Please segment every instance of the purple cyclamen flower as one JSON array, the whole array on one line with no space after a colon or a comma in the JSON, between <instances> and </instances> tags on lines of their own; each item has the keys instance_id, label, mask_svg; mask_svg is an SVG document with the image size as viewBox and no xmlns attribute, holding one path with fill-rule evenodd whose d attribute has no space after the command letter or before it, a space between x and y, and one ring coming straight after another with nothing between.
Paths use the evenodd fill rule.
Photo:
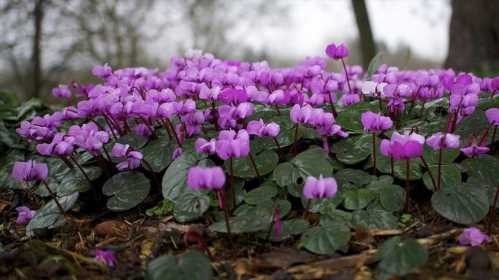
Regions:
<instances>
[{"instance_id":1,"label":"purple cyclamen flower","mask_svg":"<svg viewBox=\"0 0 499 280\"><path fill-rule=\"evenodd\" d=\"M327 46L325 51L328 56L333 59L341 59L346 57L350 54L349 53L348 49L345 44L342 43L337 45L333 43Z\"/></svg>"},{"instance_id":2,"label":"purple cyclamen flower","mask_svg":"<svg viewBox=\"0 0 499 280\"><path fill-rule=\"evenodd\" d=\"M26 224L32 219L36 212L27 207L21 206L23 207L17 207L16 210L18 215L16 221L16 223L22 225Z\"/></svg>"},{"instance_id":3,"label":"purple cyclamen flower","mask_svg":"<svg viewBox=\"0 0 499 280\"><path fill-rule=\"evenodd\" d=\"M306 105L302 107L299 107L301 106L297 104L292 107L292 108L290 112L290 119L291 119L293 123L300 124L304 124L308 122L311 117L314 110L310 105Z\"/></svg>"},{"instance_id":4,"label":"purple cyclamen flower","mask_svg":"<svg viewBox=\"0 0 499 280\"><path fill-rule=\"evenodd\" d=\"M202 189L215 190L223 188L226 178L223 169L217 166L215 167L206 167L194 166L189 169L187 176L187 185L192 189L197 190Z\"/></svg>"},{"instance_id":5,"label":"purple cyclamen flower","mask_svg":"<svg viewBox=\"0 0 499 280\"><path fill-rule=\"evenodd\" d=\"M490 151L490 150L487 146L483 146L479 145L477 143L473 143L467 147L461 148L461 152L462 152L468 157L475 157L479 155L484 154Z\"/></svg>"},{"instance_id":6,"label":"purple cyclamen flower","mask_svg":"<svg viewBox=\"0 0 499 280\"><path fill-rule=\"evenodd\" d=\"M247 130L248 134L252 135L256 135L262 137L268 136L269 137L275 137L279 134L280 130L280 126L276 123L272 122L267 124L264 123L262 119L257 120L259 121L253 120L255 121L250 121L247 126Z\"/></svg>"},{"instance_id":7,"label":"purple cyclamen flower","mask_svg":"<svg viewBox=\"0 0 499 280\"><path fill-rule=\"evenodd\" d=\"M380 149L381 153L386 156L391 157L396 160L407 160L413 158L420 157L423 152L423 145L425 141L424 137L420 135L415 133L407 134L399 134L398 132L394 132L390 140L383 139L381 142Z\"/></svg>"},{"instance_id":8,"label":"purple cyclamen flower","mask_svg":"<svg viewBox=\"0 0 499 280\"><path fill-rule=\"evenodd\" d=\"M242 129L237 132L231 130L224 130L220 132L215 144L216 153L221 160L226 160L233 157L247 157L250 151L249 139L249 135L246 130Z\"/></svg>"},{"instance_id":9,"label":"purple cyclamen flower","mask_svg":"<svg viewBox=\"0 0 499 280\"><path fill-rule=\"evenodd\" d=\"M450 149L454 149L459 148L460 144L460 136L455 134L438 132L429 137L426 141L426 145L427 144L434 150L446 149L446 148Z\"/></svg>"},{"instance_id":10,"label":"purple cyclamen flower","mask_svg":"<svg viewBox=\"0 0 499 280\"><path fill-rule=\"evenodd\" d=\"M98 65L93 67L92 70L92 75L93 75L100 78L105 78L109 77L112 73L112 69L106 62L106 64L102 66Z\"/></svg>"},{"instance_id":11,"label":"purple cyclamen flower","mask_svg":"<svg viewBox=\"0 0 499 280\"><path fill-rule=\"evenodd\" d=\"M212 140L208 141L203 138L198 138L195 143L195 150L199 153L214 154L216 151L216 140L214 139L210 139Z\"/></svg>"},{"instance_id":12,"label":"purple cyclamen flower","mask_svg":"<svg viewBox=\"0 0 499 280\"><path fill-rule=\"evenodd\" d=\"M125 157L130 147L130 145L126 144L127 145L123 144L117 143L113 146L111 153L112 156L118 158Z\"/></svg>"},{"instance_id":13,"label":"purple cyclamen flower","mask_svg":"<svg viewBox=\"0 0 499 280\"><path fill-rule=\"evenodd\" d=\"M48 166L44 163L38 163L35 161L30 160L25 162L15 162L13 168L11 176L17 179L15 180L28 182L29 181L42 181L47 179L48 175Z\"/></svg>"},{"instance_id":14,"label":"purple cyclamen flower","mask_svg":"<svg viewBox=\"0 0 499 280\"><path fill-rule=\"evenodd\" d=\"M307 177L304 187L303 194L305 198L310 199L318 199L334 197L337 191L337 185L336 180L332 177L327 177L323 178L321 174L318 180L317 178L311 176Z\"/></svg>"},{"instance_id":15,"label":"purple cyclamen flower","mask_svg":"<svg viewBox=\"0 0 499 280\"><path fill-rule=\"evenodd\" d=\"M344 106L348 106L359 103L360 101L360 96L357 94L345 94L340 98L339 103Z\"/></svg>"},{"instance_id":16,"label":"purple cyclamen flower","mask_svg":"<svg viewBox=\"0 0 499 280\"><path fill-rule=\"evenodd\" d=\"M94 259L99 262L101 262L105 264L109 267L114 267L117 261L115 257L114 252L110 250L105 250L97 249L95 252L95 257Z\"/></svg>"},{"instance_id":17,"label":"purple cyclamen flower","mask_svg":"<svg viewBox=\"0 0 499 280\"><path fill-rule=\"evenodd\" d=\"M374 113L369 111L367 112L362 113L361 117L361 121L365 131L372 132L372 133L381 132L390 129L393 125L393 123L390 117L385 117L378 113Z\"/></svg>"},{"instance_id":18,"label":"purple cyclamen flower","mask_svg":"<svg viewBox=\"0 0 499 280\"><path fill-rule=\"evenodd\" d=\"M485 111L486 116L490 124L494 126L499 126L499 108L492 108Z\"/></svg>"},{"instance_id":19,"label":"purple cyclamen flower","mask_svg":"<svg viewBox=\"0 0 499 280\"><path fill-rule=\"evenodd\" d=\"M471 227L466 229L462 232L458 238L459 244L465 246L469 245L474 247L475 246L480 246L482 243L490 241L490 237L487 235L481 232L479 228L473 227Z\"/></svg>"},{"instance_id":20,"label":"purple cyclamen flower","mask_svg":"<svg viewBox=\"0 0 499 280\"><path fill-rule=\"evenodd\" d=\"M60 85L57 87L52 89L52 95L56 97L63 98L70 98L71 96L71 92L70 88L66 85Z\"/></svg>"},{"instance_id":21,"label":"purple cyclamen flower","mask_svg":"<svg viewBox=\"0 0 499 280\"><path fill-rule=\"evenodd\" d=\"M182 148L178 147L177 147L172 154L172 155L171 159L174 160L175 160L181 156L183 152Z\"/></svg>"}]
</instances>

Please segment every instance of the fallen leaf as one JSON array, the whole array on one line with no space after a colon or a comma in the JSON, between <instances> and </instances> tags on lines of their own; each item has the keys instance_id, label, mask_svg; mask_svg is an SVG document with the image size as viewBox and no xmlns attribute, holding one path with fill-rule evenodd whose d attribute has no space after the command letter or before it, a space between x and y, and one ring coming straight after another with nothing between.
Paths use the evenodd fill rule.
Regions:
<instances>
[{"instance_id":1,"label":"fallen leaf","mask_svg":"<svg viewBox=\"0 0 499 280\"><path fill-rule=\"evenodd\" d=\"M126 238L128 230L128 227L124 222L113 220L109 221L106 221L99 224L95 226L95 231L97 235L102 236L110 236Z\"/></svg>"}]
</instances>

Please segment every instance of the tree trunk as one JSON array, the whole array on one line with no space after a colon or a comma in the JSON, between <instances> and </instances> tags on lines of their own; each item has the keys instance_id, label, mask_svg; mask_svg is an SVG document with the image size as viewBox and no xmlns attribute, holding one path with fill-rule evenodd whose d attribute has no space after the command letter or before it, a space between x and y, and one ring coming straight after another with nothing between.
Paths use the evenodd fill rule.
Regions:
<instances>
[{"instance_id":1,"label":"tree trunk","mask_svg":"<svg viewBox=\"0 0 499 280\"><path fill-rule=\"evenodd\" d=\"M352 0L352 4L357 25L359 34L361 48L362 64L366 69L369 64L371 59L375 56L376 52L376 48L371 27L368 12L366 7L365 0Z\"/></svg>"},{"instance_id":2,"label":"tree trunk","mask_svg":"<svg viewBox=\"0 0 499 280\"><path fill-rule=\"evenodd\" d=\"M32 92L32 97L39 97L42 85L42 49L41 45L42 41L42 36L43 10L43 4L44 0L36 0L34 9L33 13L34 33L33 37L32 60L33 87Z\"/></svg>"},{"instance_id":3,"label":"tree trunk","mask_svg":"<svg viewBox=\"0 0 499 280\"><path fill-rule=\"evenodd\" d=\"M478 71L482 74L490 74L499 71L499 1L495 0L476 0L472 1L466 0L454 0L451 2L452 8L452 13L450 25L448 56L444 66L453 68L458 71Z\"/></svg>"}]
</instances>

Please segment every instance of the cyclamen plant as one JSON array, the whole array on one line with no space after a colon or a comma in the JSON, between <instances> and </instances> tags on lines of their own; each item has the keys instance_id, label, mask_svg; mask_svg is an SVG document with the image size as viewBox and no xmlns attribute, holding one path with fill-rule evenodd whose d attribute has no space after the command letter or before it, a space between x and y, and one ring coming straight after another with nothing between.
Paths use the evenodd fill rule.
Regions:
<instances>
[{"instance_id":1,"label":"cyclamen plant","mask_svg":"<svg viewBox=\"0 0 499 280\"><path fill-rule=\"evenodd\" d=\"M108 207L114 211L128 210L140 204L148 196L159 196L157 190L161 184L163 196L175 204L173 216L182 223L202 218L210 207L210 191L214 192L224 216L225 230L230 234L243 223L251 232L274 228L277 239L284 233L286 218L290 210L326 214L332 206L355 212L357 219L364 218L363 208L383 209L391 215L403 211L395 206L390 207L380 202L381 188L369 187L366 202L348 204L344 195L355 196L370 183L377 184L404 192L398 184L405 182L405 210L409 211L411 187L430 183L435 210L450 221L465 224L478 223L484 218L490 205L490 216L495 215L499 183L495 179L486 182L488 188L497 188L495 200L481 193L472 197L487 198L477 213L459 215L441 208L454 205L445 198L462 193L442 193L452 191L447 181L452 162L459 161L469 174L481 163L474 158L497 162L494 153L497 149L496 132L499 123L499 109L496 101L499 94L499 78L481 78L471 74L439 69L405 71L386 65L372 65L367 72L359 66L346 65L349 49L343 44L329 44L324 52L327 57L314 57L288 68L273 68L266 62L244 62L219 59L210 54L194 51L183 57L173 57L167 70L139 68L112 69L109 65L93 67L92 74L103 81L98 84L82 84L60 85L52 91L54 96L77 102L50 114L20 123L17 133L35 147L36 152L50 162L62 161L70 171L76 168L88 182L89 190L104 192L109 198ZM75 202L60 204L61 197L68 194L63 190L52 190L47 183L49 172L47 165L34 161L16 162L11 175L19 181L43 183L62 214L73 206ZM481 179L477 174L464 183L461 177L462 168L455 168L457 185L453 190L488 193L489 189L470 190L466 185ZM110 265L115 263L113 254L96 251L96 258ZM328 60L341 61L342 71L338 73L327 71ZM34 213L25 209L19 214L21 223L27 223ZM100 177L90 174L88 166L97 162L99 170L104 170ZM263 198L247 198L256 190L262 190ZM129 184L119 180L131 175L136 181ZM424 153L429 149L436 151L436 160ZM308 203L313 199L319 206L309 210ZM247 213L253 213L252 219L240 221ZM287 208L278 204L279 200L291 205ZM450 160L446 156L449 151L456 155ZM353 226L373 225L368 221ZM215 223L210 228L223 232ZM302 204L288 197L302 198ZM360 202L360 195L349 201ZM155 188L150 188L149 178L153 181ZM372 169L372 176L362 171ZM323 147L317 153L316 144ZM313 251L313 246L303 245Z\"/></svg>"}]
</instances>

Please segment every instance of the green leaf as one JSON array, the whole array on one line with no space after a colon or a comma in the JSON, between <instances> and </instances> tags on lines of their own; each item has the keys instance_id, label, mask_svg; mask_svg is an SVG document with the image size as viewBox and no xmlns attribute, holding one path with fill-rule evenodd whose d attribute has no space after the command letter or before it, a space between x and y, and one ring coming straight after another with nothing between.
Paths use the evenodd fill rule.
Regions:
<instances>
[{"instance_id":1,"label":"green leaf","mask_svg":"<svg viewBox=\"0 0 499 280\"><path fill-rule=\"evenodd\" d=\"M305 232L302 236L301 243L304 248L314 253L319 254L325 254L329 255L334 254L337 250L342 248L347 245L351 237L350 229L346 226L338 223L334 226L322 226L311 228Z\"/></svg>"},{"instance_id":2,"label":"green leaf","mask_svg":"<svg viewBox=\"0 0 499 280\"><path fill-rule=\"evenodd\" d=\"M271 239L274 241L281 241L292 237L293 236L302 234L304 232L310 228L310 224L308 222L301 218L296 218L291 220L283 221L282 224L282 231L280 236L276 237L274 233L271 233Z\"/></svg>"},{"instance_id":3,"label":"green leaf","mask_svg":"<svg viewBox=\"0 0 499 280\"><path fill-rule=\"evenodd\" d=\"M368 184L375 179L375 177L362 170L358 169L354 169L346 168L348 169L344 169L340 170L334 175L337 181L340 186L348 182L358 187L363 186Z\"/></svg>"},{"instance_id":4,"label":"green leaf","mask_svg":"<svg viewBox=\"0 0 499 280\"><path fill-rule=\"evenodd\" d=\"M166 168L172 161L172 155L175 149L175 143L169 141L166 136L153 140L144 147L142 151L144 158L151 166L154 172L160 172Z\"/></svg>"},{"instance_id":5,"label":"green leaf","mask_svg":"<svg viewBox=\"0 0 499 280\"><path fill-rule=\"evenodd\" d=\"M26 230L31 236L33 232L38 229L48 228L52 228L56 227L60 225L64 222L64 217L61 213L60 210L54 200L52 199L41 208L37 211L32 220L28 223ZM70 210L77 201L79 193L75 192L75 193L65 196L58 198L59 203L65 211Z\"/></svg>"},{"instance_id":6,"label":"green leaf","mask_svg":"<svg viewBox=\"0 0 499 280\"><path fill-rule=\"evenodd\" d=\"M382 53L380 52L378 52L371 60L368 66L367 71L368 77L371 78L372 76L378 68L381 62Z\"/></svg>"},{"instance_id":7,"label":"green leaf","mask_svg":"<svg viewBox=\"0 0 499 280\"><path fill-rule=\"evenodd\" d=\"M308 176L318 177L322 175L326 177L332 176L333 172L331 161L326 152L321 148L313 145L312 147L298 155L290 161L294 168L295 169L287 169L292 179L296 178L293 185L288 186L288 190L290 194L297 197L301 197L302 195L304 183ZM281 174L281 176L285 176L285 174Z\"/></svg>"},{"instance_id":8,"label":"green leaf","mask_svg":"<svg viewBox=\"0 0 499 280\"><path fill-rule=\"evenodd\" d=\"M352 210L356 210L365 208L372 201L376 198L376 193L368 189L357 189L353 190L350 190L344 193L344 207L347 209Z\"/></svg>"},{"instance_id":9,"label":"green leaf","mask_svg":"<svg viewBox=\"0 0 499 280\"><path fill-rule=\"evenodd\" d=\"M368 229L392 229L398 227L397 218L390 212L382 210L376 209L371 209L369 210L358 210L353 212L352 223L355 227L358 227Z\"/></svg>"},{"instance_id":10,"label":"green leaf","mask_svg":"<svg viewBox=\"0 0 499 280\"><path fill-rule=\"evenodd\" d=\"M456 129L454 133L460 135L462 143L468 143L472 137L477 136L481 138L485 130L490 126L483 110L477 109L473 114L463 119L459 124ZM487 144L490 140L492 135L489 132L487 139L485 140Z\"/></svg>"},{"instance_id":11,"label":"green leaf","mask_svg":"<svg viewBox=\"0 0 499 280\"><path fill-rule=\"evenodd\" d=\"M441 188L452 188L462 183L461 173L458 167L454 163L449 165L442 165L441 170ZM423 181L428 190L434 190L434 186L428 171L423 175ZM436 184L438 185L438 166L430 166L431 175L432 174Z\"/></svg>"},{"instance_id":12,"label":"green leaf","mask_svg":"<svg viewBox=\"0 0 499 280\"><path fill-rule=\"evenodd\" d=\"M380 261L378 268L383 272L392 275L402 276L412 272L418 267L426 263L428 259L428 253L426 249L414 239L396 236L385 241L378 253L378 258Z\"/></svg>"},{"instance_id":13,"label":"green leaf","mask_svg":"<svg viewBox=\"0 0 499 280\"><path fill-rule=\"evenodd\" d=\"M154 207L150 208L146 210L146 215L149 216L165 217L173 212L174 204L173 202L167 199L163 199L159 204Z\"/></svg>"},{"instance_id":14,"label":"green leaf","mask_svg":"<svg viewBox=\"0 0 499 280\"><path fill-rule=\"evenodd\" d=\"M369 134L364 134L359 136L352 136L341 140L337 142L333 149L336 153L336 157L340 162L351 165L359 163L363 161L371 154L372 144L372 136Z\"/></svg>"},{"instance_id":15,"label":"green leaf","mask_svg":"<svg viewBox=\"0 0 499 280\"><path fill-rule=\"evenodd\" d=\"M200 191L195 191L191 192L185 193L181 196L175 201L174 210L174 215L175 219L179 222L186 222L194 220L202 216L208 209L210 205L210 200L209 196L204 193Z\"/></svg>"},{"instance_id":16,"label":"green leaf","mask_svg":"<svg viewBox=\"0 0 499 280\"><path fill-rule=\"evenodd\" d=\"M283 162L285 163L280 163L274 170L272 175L272 179L275 181L278 186L283 187L289 186L297 184L297 181L300 176L298 169L294 167L295 166L288 162Z\"/></svg>"},{"instance_id":17,"label":"green leaf","mask_svg":"<svg viewBox=\"0 0 499 280\"><path fill-rule=\"evenodd\" d=\"M211 164L211 161L202 160L207 157L203 154L199 154L195 152L188 152L186 151L178 158L170 164L163 176L162 183L162 189L163 197L174 201L180 196L184 193L192 191L186 184L188 170L193 166L198 165L202 165L206 166Z\"/></svg>"},{"instance_id":18,"label":"green leaf","mask_svg":"<svg viewBox=\"0 0 499 280\"><path fill-rule=\"evenodd\" d=\"M489 200L485 189L469 186L464 184L451 188L443 189L434 193L431 199L432 205L435 211L448 220L461 224L465 224L465 225L477 223L483 219L487 214L489 210Z\"/></svg>"},{"instance_id":19,"label":"green leaf","mask_svg":"<svg viewBox=\"0 0 499 280\"><path fill-rule=\"evenodd\" d=\"M278 191L278 186L277 188L276 184L271 181L267 181L263 183L263 184L249 192L244 195L244 201L249 204L253 205L257 205L268 200L270 200L277 195Z\"/></svg>"},{"instance_id":20,"label":"green leaf","mask_svg":"<svg viewBox=\"0 0 499 280\"><path fill-rule=\"evenodd\" d=\"M435 151L430 148L426 146L425 147L424 152L423 154L424 158L430 167L433 166L438 166L439 151ZM459 149L443 149L442 152L442 164L447 165L453 163L455 159L459 156L460 152Z\"/></svg>"},{"instance_id":21,"label":"green leaf","mask_svg":"<svg viewBox=\"0 0 499 280\"><path fill-rule=\"evenodd\" d=\"M145 274L145 280L209 280L213 278L213 273L209 259L203 254L197 251L189 251L179 256L166 255L156 258L148 264Z\"/></svg>"},{"instance_id":22,"label":"green leaf","mask_svg":"<svg viewBox=\"0 0 499 280\"><path fill-rule=\"evenodd\" d=\"M377 168L380 172L388 174L392 173L391 172L391 162L390 158L383 155L379 152L379 146L377 149ZM423 175L423 171L421 165L420 159L412 159L410 162L410 170L409 174L410 176L409 180L417 180L421 179ZM401 180L406 180L406 160L394 160L394 173L395 177ZM372 166L371 162L370 160L368 166L370 167Z\"/></svg>"},{"instance_id":23,"label":"green leaf","mask_svg":"<svg viewBox=\"0 0 499 280\"><path fill-rule=\"evenodd\" d=\"M258 173L262 176L266 175L272 172L279 162L279 158L276 152L272 151L262 151L262 152L253 156ZM256 178L257 174L253 166L249 156L242 158L233 158L233 164L234 176L247 179ZM226 160L224 164L225 169L229 174L230 170L230 160Z\"/></svg>"},{"instance_id":24,"label":"green leaf","mask_svg":"<svg viewBox=\"0 0 499 280\"><path fill-rule=\"evenodd\" d=\"M491 204L494 198L495 193L499 184L499 176L497 170L499 170L499 158L489 155L482 155L477 158L471 158L464 161L462 163L470 177L468 178L467 183L475 188L482 188L486 190ZM498 203L495 207L499 207Z\"/></svg>"},{"instance_id":25,"label":"green leaf","mask_svg":"<svg viewBox=\"0 0 499 280\"><path fill-rule=\"evenodd\" d=\"M107 202L107 207L113 211L125 211L135 207L147 197L150 189L150 182L142 173L134 172L122 172L124 173L119 173L112 177L107 181L105 183L102 190L104 194L110 197Z\"/></svg>"},{"instance_id":26,"label":"green leaf","mask_svg":"<svg viewBox=\"0 0 499 280\"><path fill-rule=\"evenodd\" d=\"M388 184L380 187L376 189L378 193L380 203L383 208L388 211L397 211L401 210L404 206L405 200L404 202L405 196L405 190L401 187L397 185Z\"/></svg>"}]
</instances>

